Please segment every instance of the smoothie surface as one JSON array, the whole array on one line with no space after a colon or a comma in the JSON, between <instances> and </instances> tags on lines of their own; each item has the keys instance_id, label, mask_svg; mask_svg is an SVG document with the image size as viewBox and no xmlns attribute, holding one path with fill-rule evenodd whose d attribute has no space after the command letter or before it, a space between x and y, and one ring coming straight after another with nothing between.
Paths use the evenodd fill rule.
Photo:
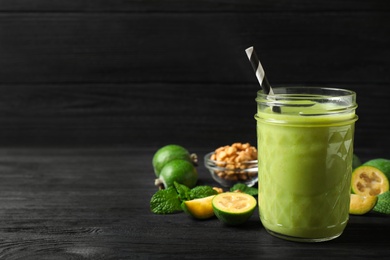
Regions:
<instances>
[{"instance_id":1,"label":"smoothie surface","mask_svg":"<svg viewBox=\"0 0 390 260\"><path fill-rule=\"evenodd\" d=\"M309 100L302 100L298 101L275 101L274 103L281 108L281 112L274 112L271 106L264 109L259 108L256 117L257 118L264 120L270 123L277 123L298 124L302 126L309 125L327 125L327 126L340 124L338 123L343 122L344 124L350 120L356 121L357 117L355 113L355 106L347 110L345 106L332 103L319 103ZM271 101L270 105L272 105Z\"/></svg>"}]
</instances>

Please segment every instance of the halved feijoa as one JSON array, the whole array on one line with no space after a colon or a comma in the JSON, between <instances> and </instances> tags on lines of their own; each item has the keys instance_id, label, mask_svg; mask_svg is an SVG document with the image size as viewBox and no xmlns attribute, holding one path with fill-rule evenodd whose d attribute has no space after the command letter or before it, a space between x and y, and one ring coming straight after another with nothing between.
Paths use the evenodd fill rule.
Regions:
<instances>
[{"instance_id":1,"label":"halved feijoa","mask_svg":"<svg viewBox=\"0 0 390 260\"><path fill-rule=\"evenodd\" d=\"M212 203L213 209L216 216L219 220L228 225L237 225L242 224L248 220L252 215L256 207L257 203L256 199L251 195L245 193L237 192L225 192L217 195L213 198Z\"/></svg>"},{"instance_id":2,"label":"halved feijoa","mask_svg":"<svg viewBox=\"0 0 390 260\"><path fill-rule=\"evenodd\" d=\"M210 218L214 216L214 213L212 205L212 201L215 195L211 195L203 198L194 199L192 200L184 201L181 206L184 212L185 212L191 216L198 219L206 219Z\"/></svg>"},{"instance_id":3,"label":"halved feijoa","mask_svg":"<svg viewBox=\"0 0 390 260\"><path fill-rule=\"evenodd\" d=\"M350 204L349 213L351 214L358 215L362 215L372 210L376 204L377 202L378 197L376 196L366 196L355 194L351 194L350 200Z\"/></svg>"},{"instance_id":4,"label":"halved feijoa","mask_svg":"<svg viewBox=\"0 0 390 260\"><path fill-rule=\"evenodd\" d=\"M371 166L372 166L378 169L385 174L388 179L390 179L390 160L388 159L380 158L376 158L378 159L373 159L366 162L362 165Z\"/></svg>"},{"instance_id":5,"label":"halved feijoa","mask_svg":"<svg viewBox=\"0 0 390 260\"><path fill-rule=\"evenodd\" d=\"M354 170L352 173L351 183L351 187L352 193L361 195L366 196L376 196L385 192L389 190L389 181L385 174L382 171L375 167L366 165L362 165Z\"/></svg>"}]
</instances>

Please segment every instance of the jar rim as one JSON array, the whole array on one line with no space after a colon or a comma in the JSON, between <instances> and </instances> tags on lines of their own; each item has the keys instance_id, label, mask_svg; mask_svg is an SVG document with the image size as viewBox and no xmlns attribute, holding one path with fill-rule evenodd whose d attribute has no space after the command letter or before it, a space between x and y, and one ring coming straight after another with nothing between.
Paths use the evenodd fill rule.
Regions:
<instances>
[{"instance_id":1,"label":"jar rim","mask_svg":"<svg viewBox=\"0 0 390 260\"><path fill-rule=\"evenodd\" d=\"M269 122L295 121L300 123L321 124L325 121L342 121L357 120L355 113L357 107L356 98L356 93L350 90L338 88L292 86L290 87L279 87L273 88L274 95L270 95L264 94L262 90L258 91L256 101L258 105L258 110L255 118L258 120L264 119Z\"/></svg>"},{"instance_id":2,"label":"jar rim","mask_svg":"<svg viewBox=\"0 0 390 260\"><path fill-rule=\"evenodd\" d=\"M287 86L285 87L277 87L273 88L274 95L270 95L262 92L264 91L260 89L257 93L257 98L264 98L268 99L271 96L276 98L280 98L287 97L290 99L298 99L296 100L305 99L309 97L316 100L321 99L325 99L323 98L329 99L341 97L356 97L356 92L347 89L326 87L304 86Z\"/></svg>"}]
</instances>

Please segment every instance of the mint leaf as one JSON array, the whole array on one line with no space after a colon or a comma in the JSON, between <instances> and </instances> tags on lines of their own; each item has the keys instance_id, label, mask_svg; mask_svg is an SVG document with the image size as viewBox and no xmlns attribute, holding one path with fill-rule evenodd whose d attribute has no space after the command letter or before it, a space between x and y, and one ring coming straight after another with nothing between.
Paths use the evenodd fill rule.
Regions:
<instances>
[{"instance_id":1,"label":"mint leaf","mask_svg":"<svg viewBox=\"0 0 390 260\"><path fill-rule=\"evenodd\" d=\"M189 194L190 190L191 189L186 186L181 184L174 182L174 186L179 196L179 200L183 201L188 200L190 199Z\"/></svg>"},{"instance_id":2,"label":"mint leaf","mask_svg":"<svg viewBox=\"0 0 390 260\"><path fill-rule=\"evenodd\" d=\"M177 193L175 188L173 187L169 187L166 189L160 190L155 193L152 197L150 201L150 208L153 213L158 214L169 214L178 212L182 211L181 204L181 202L178 197L178 193Z\"/></svg>"},{"instance_id":3,"label":"mint leaf","mask_svg":"<svg viewBox=\"0 0 390 260\"><path fill-rule=\"evenodd\" d=\"M197 186L192 189L191 189L189 193L190 199L190 200L195 199L207 197L213 195L217 195L215 194L219 193L210 186Z\"/></svg>"},{"instance_id":4,"label":"mint leaf","mask_svg":"<svg viewBox=\"0 0 390 260\"><path fill-rule=\"evenodd\" d=\"M181 204L185 201L199 198L203 198L209 196L219 193L210 186L197 186L191 189L184 185L174 182L174 186L169 187L165 189L157 191L152 197L150 201L150 208L153 213L158 214L170 214L178 212L183 211L183 208Z\"/></svg>"},{"instance_id":5,"label":"mint leaf","mask_svg":"<svg viewBox=\"0 0 390 260\"><path fill-rule=\"evenodd\" d=\"M245 184L241 183L238 183L231 187L230 191L234 191L238 190L242 192L250 195L255 196L258 194L258 190L257 188L249 187Z\"/></svg>"}]
</instances>

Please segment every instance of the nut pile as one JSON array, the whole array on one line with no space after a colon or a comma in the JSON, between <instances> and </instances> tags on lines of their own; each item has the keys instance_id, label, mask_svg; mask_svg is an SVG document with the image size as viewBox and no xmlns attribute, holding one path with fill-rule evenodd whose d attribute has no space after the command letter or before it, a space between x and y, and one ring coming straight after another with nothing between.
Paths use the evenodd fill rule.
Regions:
<instances>
[{"instance_id":1,"label":"nut pile","mask_svg":"<svg viewBox=\"0 0 390 260\"><path fill-rule=\"evenodd\" d=\"M217 148L211 156L210 159L216 161L216 165L219 167L223 167L226 169L215 171L215 172L219 177L227 180L236 181L244 181L251 178L257 174L257 171L248 171L249 168L253 168L257 167L257 162L249 162L257 159L257 149L248 143L243 144L241 143L234 143L230 146L228 145Z\"/></svg>"}]
</instances>

